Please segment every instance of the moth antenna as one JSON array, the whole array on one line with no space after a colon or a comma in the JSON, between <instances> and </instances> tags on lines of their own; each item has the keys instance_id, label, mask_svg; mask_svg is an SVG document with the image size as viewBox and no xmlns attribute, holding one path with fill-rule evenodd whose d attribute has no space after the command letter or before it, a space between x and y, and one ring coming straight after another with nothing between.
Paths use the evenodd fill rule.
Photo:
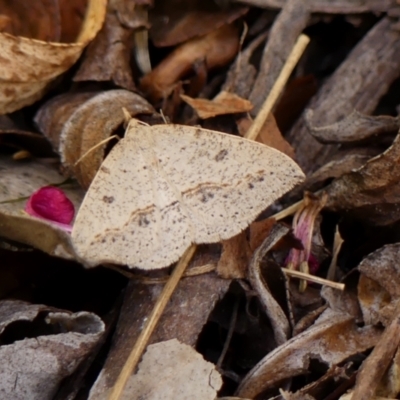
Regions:
<instances>
[{"instance_id":1,"label":"moth antenna","mask_svg":"<svg viewBox=\"0 0 400 400\"><path fill-rule=\"evenodd\" d=\"M120 140L119 136L117 135L113 135L101 141L87 151L74 163L74 167L75 167L87 156L93 151L100 146L106 143L115 138L119 140Z\"/></svg>"}]
</instances>

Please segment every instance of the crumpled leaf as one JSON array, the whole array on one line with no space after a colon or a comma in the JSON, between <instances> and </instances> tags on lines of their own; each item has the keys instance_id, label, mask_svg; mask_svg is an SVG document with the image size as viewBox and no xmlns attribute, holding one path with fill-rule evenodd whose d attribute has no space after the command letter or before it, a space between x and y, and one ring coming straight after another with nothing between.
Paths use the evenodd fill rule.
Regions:
<instances>
[{"instance_id":1,"label":"crumpled leaf","mask_svg":"<svg viewBox=\"0 0 400 400\"><path fill-rule=\"evenodd\" d=\"M305 113L305 122L309 131L309 133L322 143L351 143L361 141L373 136L385 133L398 131L399 127L399 118L390 116L372 116L361 113L355 110L349 115L343 119L330 125L321 127L317 127L312 124L313 114L313 109L308 109Z\"/></svg>"},{"instance_id":2,"label":"crumpled leaf","mask_svg":"<svg viewBox=\"0 0 400 400\"><path fill-rule=\"evenodd\" d=\"M268 316L274 332L274 337L277 345L281 345L288 340L290 333L290 325L288 319L277 300L273 296L266 280L265 280L261 271L261 264L268 251L285 235L289 232L289 228L283 225L277 224L272 229L270 234L255 252L248 269L248 278L253 289L257 294L259 300L265 312ZM274 290L279 284L284 287L285 277L280 269L275 271L275 282L269 282L275 285ZM266 269L274 268L270 262Z\"/></svg>"},{"instance_id":3,"label":"crumpled leaf","mask_svg":"<svg viewBox=\"0 0 400 400\"><path fill-rule=\"evenodd\" d=\"M122 89L118 90L112 90L100 93L90 94L85 93L61 95L51 100L40 109L35 119L41 129L50 139L59 153L62 161L69 174L73 175L84 188L88 188L104 158L107 143L94 147L99 143L113 134L124 123L125 118L122 110L123 106L133 116L140 114L152 114L156 111L147 101L137 94ZM76 162L86 154L87 154L77 165Z\"/></svg>"},{"instance_id":4,"label":"crumpled leaf","mask_svg":"<svg viewBox=\"0 0 400 400\"><path fill-rule=\"evenodd\" d=\"M214 1L208 0L165 0L161 2L155 2L154 8L150 9L149 14L149 21L151 25L149 32L150 37L153 43L157 47L173 46L184 42L193 38L205 35L225 24L231 23L247 12L248 8L243 6L233 5L224 9L220 8Z\"/></svg>"},{"instance_id":5,"label":"crumpled leaf","mask_svg":"<svg viewBox=\"0 0 400 400\"><path fill-rule=\"evenodd\" d=\"M139 21L135 21L135 1L114 1L108 1L107 12L104 25L97 36L89 45L84 55L82 63L79 68L73 79L75 81L113 81L116 85L129 90L134 90L135 88L130 64L132 52L134 29L142 25ZM128 7L130 3L134 7Z\"/></svg>"},{"instance_id":6,"label":"crumpled leaf","mask_svg":"<svg viewBox=\"0 0 400 400\"><path fill-rule=\"evenodd\" d=\"M153 102L167 97L173 90L176 84L193 70L194 64L200 60L205 60L207 70L211 70L217 67L222 67L232 60L237 53L239 46L239 37L237 28L233 24L229 25L225 25L201 37L192 39L179 46L162 61L148 74L143 77L140 82L140 88Z\"/></svg>"},{"instance_id":7,"label":"crumpled leaf","mask_svg":"<svg viewBox=\"0 0 400 400\"><path fill-rule=\"evenodd\" d=\"M375 324L382 323L386 325L393 319L393 312L400 297L400 267L398 262L400 255L400 243L396 243L387 245L370 254L362 260L358 267L361 274L358 286L358 296L364 320L366 324Z\"/></svg>"},{"instance_id":8,"label":"crumpled leaf","mask_svg":"<svg viewBox=\"0 0 400 400\"><path fill-rule=\"evenodd\" d=\"M400 134L395 139L391 147L381 154L371 159L363 166L359 169L348 173L333 181L331 185L326 189L329 197L326 207L330 210L349 214L360 219L365 223L380 225L387 225L400 220L400 169L396 167L400 164Z\"/></svg>"},{"instance_id":9,"label":"crumpled leaf","mask_svg":"<svg viewBox=\"0 0 400 400\"><path fill-rule=\"evenodd\" d=\"M371 353L363 363L358 373L354 390L353 398L360 400L368 400L372 398L384 374L391 362L400 343L400 321L399 310L399 306L391 323L387 326L380 339Z\"/></svg>"},{"instance_id":10,"label":"crumpled leaf","mask_svg":"<svg viewBox=\"0 0 400 400\"><path fill-rule=\"evenodd\" d=\"M61 381L74 372L81 362L91 351L103 334L105 327L101 319L92 313L86 312L71 313L41 305L32 305L21 301L11 300L0 301L0 329L4 343L0 348L0 356L3 361L0 366L0 389L2 399L15 399L44 400L53 398ZM18 326L18 330L14 329Z\"/></svg>"},{"instance_id":11,"label":"crumpled leaf","mask_svg":"<svg viewBox=\"0 0 400 400\"><path fill-rule=\"evenodd\" d=\"M35 218L23 212L25 202L33 192L44 186L59 184L65 180L55 168L33 160L21 162L14 161L3 155L0 159L0 237L26 244L34 247L50 254L65 258L74 258L74 253L69 234L49 221ZM63 188L70 200L74 203L75 209L78 209L84 194L82 190L76 185L67 185Z\"/></svg>"},{"instance_id":12,"label":"crumpled leaf","mask_svg":"<svg viewBox=\"0 0 400 400\"><path fill-rule=\"evenodd\" d=\"M222 90L213 100L203 99L199 98L195 99L185 95L180 95L181 98L193 108L194 108L201 119L205 119L217 116L222 115L246 112L250 111L253 107L251 102L236 95Z\"/></svg>"},{"instance_id":13,"label":"crumpled leaf","mask_svg":"<svg viewBox=\"0 0 400 400\"><path fill-rule=\"evenodd\" d=\"M202 355L198 353L191 347L182 343L175 339L148 346L146 351L138 368L138 372L130 377L124 390L121 397L122 400L129 400L145 398L149 400L174 400L179 398L190 400L214 400L217 392L222 385L222 380L220 375L213 364L204 360ZM104 397L98 399L106 399L107 393L104 393Z\"/></svg>"},{"instance_id":14,"label":"crumpled leaf","mask_svg":"<svg viewBox=\"0 0 400 400\"><path fill-rule=\"evenodd\" d=\"M380 336L380 330L370 326L359 328L354 322L353 317L348 315L327 310L311 328L296 336L277 348L260 361L246 376L241 383L236 394L241 397L253 398L269 389L276 387L282 387L284 381L293 377L306 374L311 360L316 359L330 367L339 363L351 356L367 350L375 345Z\"/></svg>"},{"instance_id":15,"label":"crumpled leaf","mask_svg":"<svg viewBox=\"0 0 400 400\"><path fill-rule=\"evenodd\" d=\"M2 50L2 56L4 60L0 65L0 114L10 113L34 102L42 97L46 90L49 83L68 69L76 62L85 47L95 36L103 24L106 8L106 0L89 0L88 7L82 29L75 43L65 44L66 43L47 42L19 36L14 36L7 33L0 33L0 43Z\"/></svg>"}]
</instances>

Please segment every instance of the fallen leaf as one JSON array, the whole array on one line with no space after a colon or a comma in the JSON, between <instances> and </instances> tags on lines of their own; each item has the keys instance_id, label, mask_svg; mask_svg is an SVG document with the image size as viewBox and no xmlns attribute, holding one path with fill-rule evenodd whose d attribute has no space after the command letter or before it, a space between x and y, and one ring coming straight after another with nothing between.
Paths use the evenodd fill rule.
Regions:
<instances>
[{"instance_id":1,"label":"fallen leaf","mask_svg":"<svg viewBox=\"0 0 400 400\"><path fill-rule=\"evenodd\" d=\"M357 170L352 171L333 181L331 185L326 189L328 196L327 209L350 214L355 217L361 219L365 223L380 225L387 225L395 222L400 219L399 195L399 185L400 175L397 166L400 161L400 134L395 139L391 147L382 154L371 159L363 166Z\"/></svg>"},{"instance_id":2,"label":"fallen leaf","mask_svg":"<svg viewBox=\"0 0 400 400\"><path fill-rule=\"evenodd\" d=\"M102 141L109 138L124 123L125 119L122 108L125 108L133 116L140 114L151 114L155 113L154 109L145 99L134 93L121 89L92 94L83 93L77 94L67 94L56 97L44 105L39 111L35 119L41 129L51 140L56 151L60 154L62 162L68 174L73 175L84 188L88 188L105 156L106 142L99 145Z\"/></svg>"},{"instance_id":3,"label":"fallen leaf","mask_svg":"<svg viewBox=\"0 0 400 400\"><path fill-rule=\"evenodd\" d=\"M9 22L6 27L1 30L3 33L7 33L13 35L45 41L59 41L61 35L59 9L57 2L50 2L43 0L32 1L29 6L22 0L15 0L11 2L3 0L0 0L0 7L2 18L7 18Z\"/></svg>"},{"instance_id":4,"label":"fallen leaf","mask_svg":"<svg viewBox=\"0 0 400 400\"><path fill-rule=\"evenodd\" d=\"M382 323L386 325L391 321L394 316L392 313L395 308L400 295L400 288L399 269L398 259L400 255L400 243L386 245L364 258L358 267L361 274L358 286L358 292L359 300L364 320L366 324L375 324Z\"/></svg>"},{"instance_id":5,"label":"fallen leaf","mask_svg":"<svg viewBox=\"0 0 400 400\"><path fill-rule=\"evenodd\" d=\"M319 127L314 126L312 122L314 112L312 109L308 109L305 113L305 121L310 134L322 143L350 143L364 140L372 136L390 132L397 132L399 129L399 122L398 117L386 116L371 116L360 113L355 110L349 115L337 122L327 126Z\"/></svg>"},{"instance_id":6,"label":"fallen leaf","mask_svg":"<svg viewBox=\"0 0 400 400\"><path fill-rule=\"evenodd\" d=\"M237 391L237 396L253 398L278 384L280 388L286 380L307 373L309 364L312 359L317 359L328 367L336 365L353 355L360 353L374 346L380 337L380 330L367 326L363 328L357 327L352 317L348 315L335 313L328 310L324 314L325 320L321 319L309 329L291 339L271 352L252 369L242 381Z\"/></svg>"},{"instance_id":7,"label":"fallen leaf","mask_svg":"<svg viewBox=\"0 0 400 400\"><path fill-rule=\"evenodd\" d=\"M255 251L248 270L248 278L254 291L255 291L266 315L268 316L274 332L274 337L278 346L283 344L288 340L290 333L290 325L287 317L279 304L274 298L268 285L261 272L261 264L268 251L285 235L289 232L289 228L283 225L276 224L272 229L269 235L259 248ZM286 279L282 271L278 270L275 276L277 278L274 283L276 287L280 282L283 287ZM276 276L280 274L279 278ZM272 268L269 264L268 267Z\"/></svg>"},{"instance_id":8,"label":"fallen leaf","mask_svg":"<svg viewBox=\"0 0 400 400\"><path fill-rule=\"evenodd\" d=\"M243 99L236 95L228 92L222 91L212 100L198 98L194 99L185 95L180 95L181 98L195 110L201 119L205 119L221 115L238 113L247 112L251 110L253 106L248 100Z\"/></svg>"},{"instance_id":9,"label":"fallen leaf","mask_svg":"<svg viewBox=\"0 0 400 400\"><path fill-rule=\"evenodd\" d=\"M7 62L1 63L0 72L2 79L0 83L0 114L6 114L33 103L43 96L50 82L70 68L77 60L85 47L95 36L102 26L105 16L106 0L91 0L88 4L86 15L81 31L75 43L66 44L64 43L46 42L18 36L14 36L6 33L0 33L0 43L3 50L1 55Z\"/></svg>"},{"instance_id":10,"label":"fallen leaf","mask_svg":"<svg viewBox=\"0 0 400 400\"><path fill-rule=\"evenodd\" d=\"M394 317L390 325L387 326L380 339L371 353L363 363L358 373L356 383L353 394L353 398L359 400L370 400L375 393L380 381L391 362L400 343L400 322L399 309L397 309Z\"/></svg>"},{"instance_id":11,"label":"fallen leaf","mask_svg":"<svg viewBox=\"0 0 400 400\"><path fill-rule=\"evenodd\" d=\"M104 24L98 34L88 46L83 58L82 63L79 68L73 79L75 81L111 81L123 88L130 90L135 90L135 85L132 74L132 69L130 64L132 52L134 29L139 27L140 23L135 25L131 23L135 16L135 7L129 8L124 3L131 3L135 4L137 2L114 1L108 1L107 12ZM127 26L126 22L131 22Z\"/></svg>"},{"instance_id":12,"label":"fallen leaf","mask_svg":"<svg viewBox=\"0 0 400 400\"><path fill-rule=\"evenodd\" d=\"M237 28L233 25L223 25L223 26L199 38L195 38L188 41L179 46L162 61L148 74L143 77L140 82L140 89L153 101L157 101L167 97L173 90L178 81L184 78L191 72L196 61L201 60L205 60L208 71L225 65L234 58L237 53L239 45L239 38Z\"/></svg>"},{"instance_id":13,"label":"fallen leaf","mask_svg":"<svg viewBox=\"0 0 400 400\"><path fill-rule=\"evenodd\" d=\"M220 375L213 364L204 360L202 356L189 346L179 342L176 338L168 341L155 344L148 346L145 354L144 354L137 373L129 378L121 398L127 400L145 398L151 400L174 400L180 398L190 400L214 400L217 392L222 385L222 380ZM106 392L104 398L108 395Z\"/></svg>"},{"instance_id":14,"label":"fallen leaf","mask_svg":"<svg viewBox=\"0 0 400 400\"><path fill-rule=\"evenodd\" d=\"M232 23L241 16L247 13L248 8L237 5L233 5L225 9L221 9L214 1L208 0L165 0L162 2L155 2L154 6L149 13L149 21L151 25L149 32L150 37L153 43L157 47L165 47L174 46L197 37L204 36L223 25Z\"/></svg>"},{"instance_id":15,"label":"fallen leaf","mask_svg":"<svg viewBox=\"0 0 400 400\"><path fill-rule=\"evenodd\" d=\"M72 374L82 361L91 351L103 334L105 327L101 319L92 313L86 312L71 313L42 305L32 305L21 301L11 300L2 300L0 304L0 329L4 336L9 327L8 342L0 347L0 358L6 362L1 363L0 370L0 390L4 399L26 399L39 400L53 398L62 380ZM14 324L19 324L19 330L17 334L11 329ZM32 332L38 332L32 336Z\"/></svg>"},{"instance_id":16,"label":"fallen leaf","mask_svg":"<svg viewBox=\"0 0 400 400\"><path fill-rule=\"evenodd\" d=\"M163 268L176 261L191 243L213 243L228 239L243 230L261 211L303 179L302 173L291 159L276 150L255 142L218 132L186 126L166 125L147 127L132 119L127 129L125 137L113 149L102 165L92 184L78 213L72 234L75 249L81 260L89 267L108 262L146 269Z\"/></svg>"},{"instance_id":17,"label":"fallen leaf","mask_svg":"<svg viewBox=\"0 0 400 400\"><path fill-rule=\"evenodd\" d=\"M241 279L245 278L248 266L248 263L251 256L249 245L246 238L246 232L244 231L227 240L222 240L222 252L217 267L217 271L218 275L226 279Z\"/></svg>"}]
</instances>

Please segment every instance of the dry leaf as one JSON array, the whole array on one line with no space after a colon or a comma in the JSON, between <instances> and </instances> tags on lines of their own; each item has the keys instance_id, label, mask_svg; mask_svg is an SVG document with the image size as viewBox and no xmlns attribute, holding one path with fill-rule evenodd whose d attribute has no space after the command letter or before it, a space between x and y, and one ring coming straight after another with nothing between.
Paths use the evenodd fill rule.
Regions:
<instances>
[{"instance_id":1,"label":"dry leaf","mask_svg":"<svg viewBox=\"0 0 400 400\"><path fill-rule=\"evenodd\" d=\"M180 95L180 97L194 109L202 120L220 115L239 113L251 111L253 106L250 102L234 94L222 90L213 100L203 99L198 98L194 99L185 95Z\"/></svg>"},{"instance_id":2,"label":"dry leaf","mask_svg":"<svg viewBox=\"0 0 400 400\"><path fill-rule=\"evenodd\" d=\"M121 400L139 400L145 398L149 400L176 400L180 399L191 400L214 400L217 392L222 385L222 380L220 375L216 370L213 364L204 360L202 356L189 346L179 342L176 338L168 341L155 344L148 346L139 367L138 372L130 377L121 397ZM107 394L106 392L102 398L106 399Z\"/></svg>"},{"instance_id":3,"label":"dry leaf","mask_svg":"<svg viewBox=\"0 0 400 400\"><path fill-rule=\"evenodd\" d=\"M364 258L358 267L361 274L358 286L358 290L359 300L364 320L366 324L375 324L382 323L386 325L391 321L394 316L392 312L395 308L400 295L400 269L398 261L400 256L400 243L386 245Z\"/></svg>"},{"instance_id":4,"label":"dry leaf","mask_svg":"<svg viewBox=\"0 0 400 400\"><path fill-rule=\"evenodd\" d=\"M73 258L74 256L69 234L55 225L48 221L31 217L23 211L27 198L35 191L43 186L54 185L66 180L58 173L56 169L32 160L21 162L12 161L4 155L0 159L0 236L7 239L27 244L50 254L66 258ZM77 209L83 197L83 191L76 185L65 186L65 192L72 201Z\"/></svg>"},{"instance_id":5,"label":"dry leaf","mask_svg":"<svg viewBox=\"0 0 400 400\"><path fill-rule=\"evenodd\" d=\"M245 230L237 235L227 240L222 241L222 252L217 267L217 274L225 279L242 279L246 277L248 265L251 255L249 244L246 237L247 236Z\"/></svg>"},{"instance_id":6,"label":"dry leaf","mask_svg":"<svg viewBox=\"0 0 400 400\"><path fill-rule=\"evenodd\" d=\"M254 254L248 270L248 279L256 293L265 312L268 316L274 332L274 337L278 346L284 343L288 340L290 333L290 325L287 317L279 304L274 298L268 285L261 272L261 265L265 256L280 239L289 232L289 228L283 225L276 224L272 229L270 234L256 251ZM275 277L282 282L285 282L285 278L282 271L278 270ZM271 268L272 268L271 264L266 266ZM277 285L275 280L275 290ZM280 274L278 279L279 272Z\"/></svg>"},{"instance_id":7,"label":"dry leaf","mask_svg":"<svg viewBox=\"0 0 400 400\"><path fill-rule=\"evenodd\" d=\"M369 160L364 166L357 170L350 172L335 180L332 183L327 189L328 196L329 196L326 208L339 212L345 212L350 214L366 223L370 223L380 225L387 225L395 222L400 219L399 196L399 189L400 171L397 167L400 161L400 135L398 135L390 148L380 155Z\"/></svg>"},{"instance_id":8,"label":"dry leaf","mask_svg":"<svg viewBox=\"0 0 400 400\"><path fill-rule=\"evenodd\" d=\"M209 273L188 278L180 281L149 342L154 343L175 338L188 345L195 346L202 330L216 304L226 293L230 284L229 280L221 279L214 273ZM102 371L91 391L90 400L97 400L112 387L116 380L118 375L128 356L127 348L132 348L139 335L141 328L149 316L161 292L162 285L150 285L146 283L142 283L138 280L131 280L127 288L119 320L113 340L113 345ZM196 264L196 260L192 261L191 266Z\"/></svg>"},{"instance_id":9,"label":"dry leaf","mask_svg":"<svg viewBox=\"0 0 400 400\"><path fill-rule=\"evenodd\" d=\"M52 399L63 379L72 374L82 361L91 351L103 334L105 327L101 319L94 314L87 312L79 312L75 314L41 305L31 305L22 301L10 300L5 300L0 303L0 327L2 334L14 324L19 324L18 333L8 338L11 343L3 344L0 348L0 356L3 361L0 366L0 390L3 399L24 399L35 400ZM13 334L12 328L7 335ZM32 332L38 333L32 337Z\"/></svg>"},{"instance_id":10,"label":"dry leaf","mask_svg":"<svg viewBox=\"0 0 400 400\"><path fill-rule=\"evenodd\" d=\"M15 0L11 2L5 0L1 0L0 5L1 15L3 19L7 19L7 23L0 32L11 34L11 35L18 36L46 41L60 41L61 31L60 24L59 8L57 2L49 2L45 0L40 0L32 1L29 5L23 0Z\"/></svg>"},{"instance_id":11,"label":"dry leaf","mask_svg":"<svg viewBox=\"0 0 400 400\"><path fill-rule=\"evenodd\" d=\"M108 1L107 12L104 25L92 43L90 43L86 51L81 65L78 71L73 78L74 81L113 81L116 85L129 90L135 89L130 62L132 53L134 28L138 28L141 24L134 24L133 20L135 17L135 7L128 7L125 3L135 5L135 1L114 1Z\"/></svg>"},{"instance_id":12,"label":"dry leaf","mask_svg":"<svg viewBox=\"0 0 400 400\"><path fill-rule=\"evenodd\" d=\"M350 14L354 13L379 12L386 12L393 4L393 0L364 0L361 2L358 0L329 0L328 2L324 0L304 0L303 2L311 12L317 13ZM286 0L239 0L242 3L262 8L282 8L286 5Z\"/></svg>"},{"instance_id":13,"label":"dry leaf","mask_svg":"<svg viewBox=\"0 0 400 400\"><path fill-rule=\"evenodd\" d=\"M271 352L250 371L242 381L237 391L237 396L252 398L275 386L282 387L285 381L296 376L306 374L311 360L316 359L330 367L336 365L351 356L367 350L375 345L380 336L379 330L369 326L360 329L354 322L353 318L347 315L329 312L325 312L325 320L316 324L309 329L291 339Z\"/></svg>"},{"instance_id":14,"label":"dry leaf","mask_svg":"<svg viewBox=\"0 0 400 400\"><path fill-rule=\"evenodd\" d=\"M275 148L280 151L286 154L290 157L294 159L294 151L290 144L284 139L278 127L275 119L273 114L269 114L264 124L260 130L256 139L259 142L271 147ZM237 123L239 132L243 137L247 131L251 127L252 122L248 117L240 119Z\"/></svg>"},{"instance_id":15,"label":"dry leaf","mask_svg":"<svg viewBox=\"0 0 400 400\"><path fill-rule=\"evenodd\" d=\"M177 82L185 77L193 70L195 63L204 59L208 70L223 66L233 59L237 53L239 45L239 38L237 28L233 25L225 25L220 28L213 31L204 36L190 40L179 46L148 74L141 79L140 88L149 98L155 101L165 98L172 92Z\"/></svg>"},{"instance_id":16,"label":"dry leaf","mask_svg":"<svg viewBox=\"0 0 400 400\"><path fill-rule=\"evenodd\" d=\"M223 25L231 23L247 12L248 8L235 5L222 9L213 1L209 0L165 0L161 2L155 2L154 8L150 9L149 16L151 27L149 31L150 37L156 47L174 46L194 38L205 35L219 28Z\"/></svg>"},{"instance_id":17,"label":"dry leaf","mask_svg":"<svg viewBox=\"0 0 400 400\"><path fill-rule=\"evenodd\" d=\"M399 121L398 117L386 116L371 116L360 113L355 110L348 116L333 124L321 127L316 127L312 124L313 114L314 113L312 109L308 109L305 113L305 122L309 131L309 133L322 143L350 143L364 140L372 136L390 132L397 132L399 128Z\"/></svg>"},{"instance_id":18,"label":"dry leaf","mask_svg":"<svg viewBox=\"0 0 400 400\"><path fill-rule=\"evenodd\" d=\"M135 116L139 114L152 114L156 111L145 99L134 93L122 89L96 93L65 94L55 97L43 106L36 115L35 120L43 132L51 141L60 155L64 166L69 174L73 175L84 188L88 188L104 158L107 143L97 146L102 141L110 137L124 123L125 119L122 108L126 108L130 115ZM75 163L83 157L79 164Z\"/></svg>"},{"instance_id":19,"label":"dry leaf","mask_svg":"<svg viewBox=\"0 0 400 400\"><path fill-rule=\"evenodd\" d=\"M353 398L359 400L370 400L375 393L380 381L392 360L400 343L400 324L399 307L389 327L387 326L380 339L371 353L363 363L357 376L356 384L354 389Z\"/></svg>"},{"instance_id":20,"label":"dry leaf","mask_svg":"<svg viewBox=\"0 0 400 400\"><path fill-rule=\"evenodd\" d=\"M132 118L125 136L113 149L102 165L87 194L75 221L72 237L77 254L86 266L94 266L106 262L121 264L144 269L154 269L166 267L177 260L191 243L213 243L228 239L242 231L261 211L303 179L301 171L291 159L276 150L252 141L214 131L186 126L166 125L147 127Z\"/></svg>"},{"instance_id":21,"label":"dry leaf","mask_svg":"<svg viewBox=\"0 0 400 400\"><path fill-rule=\"evenodd\" d=\"M1 81L0 86L0 114L6 114L33 103L42 97L51 81L71 67L76 61L89 41L93 39L102 26L105 16L106 0L90 0L88 6L86 16L80 33L75 43L66 44L62 43L48 42L12 35L5 33L0 33L0 42L2 49L2 56L4 60L0 66Z\"/></svg>"}]
</instances>

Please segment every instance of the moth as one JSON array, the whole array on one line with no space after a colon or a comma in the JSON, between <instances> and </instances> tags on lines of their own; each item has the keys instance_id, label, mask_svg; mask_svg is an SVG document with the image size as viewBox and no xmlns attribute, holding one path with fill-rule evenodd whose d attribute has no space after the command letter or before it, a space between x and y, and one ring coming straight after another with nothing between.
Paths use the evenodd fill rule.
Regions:
<instances>
[{"instance_id":1,"label":"moth","mask_svg":"<svg viewBox=\"0 0 400 400\"><path fill-rule=\"evenodd\" d=\"M145 126L133 118L129 124L124 138L115 145L102 164L88 190L78 213L72 232L72 240L77 255L86 266L94 266L104 263L114 263L149 270L166 267L177 260L191 244L213 243L228 239L244 230L262 211L304 179L304 175L298 165L288 156L263 144L220 132L182 125L165 125Z\"/></svg>"}]
</instances>

